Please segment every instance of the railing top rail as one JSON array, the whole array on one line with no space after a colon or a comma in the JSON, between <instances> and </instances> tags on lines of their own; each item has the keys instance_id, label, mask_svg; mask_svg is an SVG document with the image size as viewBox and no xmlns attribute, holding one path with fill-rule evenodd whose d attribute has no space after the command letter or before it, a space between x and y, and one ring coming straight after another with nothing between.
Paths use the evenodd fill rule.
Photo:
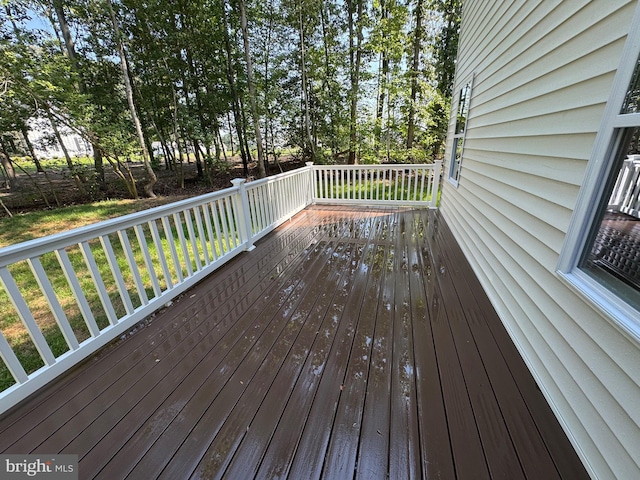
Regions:
<instances>
[{"instance_id":1,"label":"railing top rail","mask_svg":"<svg viewBox=\"0 0 640 480\"><path fill-rule=\"evenodd\" d=\"M31 240L14 245L0 248L0 268L17 262L109 234L170 215L212 201L235 194L238 190L239 186L232 186L225 189L167 204L89 225ZM250 189L266 184L278 181L289 176L293 176L311 168L315 170L347 170L351 169L360 170L383 169L399 170L412 169L433 169L436 164L372 164L370 165L313 165L286 172L273 176L249 182L245 186Z\"/></svg>"},{"instance_id":2,"label":"railing top rail","mask_svg":"<svg viewBox=\"0 0 640 480\"><path fill-rule=\"evenodd\" d=\"M202 204L233 195L239 190L239 186L232 186L225 189L155 207L149 209L62 232L30 240L6 247L0 249L0 268L26 259L31 258L50 252L109 234L170 215ZM303 170L308 170L308 166L248 183L246 187L250 189L266 183L276 182L284 178L295 175Z\"/></svg>"},{"instance_id":3,"label":"railing top rail","mask_svg":"<svg viewBox=\"0 0 640 480\"><path fill-rule=\"evenodd\" d=\"M318 165L314 164L312 168L315 170L324 170L328 169L335 170L363 169L390 169L394 170L415 169L430 169L435 168L436 163L415 163L413 164L369 164L347 165Z\"/></svg>"},{"instance_id":4,"label":"railing top rail","mask_svg":"<svg viewBox=\"0 0 640 480\"><path fill-rule=\"evenodd\" d=\"M266 177L261 179L253 180L246 183L246 188L254 188L266 184L278 182L281 179L293 176L298 175L305 171L308 171L309 167L302 167L297 169L292 170L275 175Z\"/></svg>"},{"instance_id":5,"label":"railing top rail","mask_svg":"<svg viewBox=\"0 0 640 480\"><path fill-rule=\"evenodd\" d=\"M0 267L6 266L16 262L37 256L99 237L167 216L211 201L230 196L237 192L238 187L230 187L225 189L155 207L123 216L76 228L66 231L30 240L17 244L8 246L0 249Z\"/></svg>"}]
</instances>

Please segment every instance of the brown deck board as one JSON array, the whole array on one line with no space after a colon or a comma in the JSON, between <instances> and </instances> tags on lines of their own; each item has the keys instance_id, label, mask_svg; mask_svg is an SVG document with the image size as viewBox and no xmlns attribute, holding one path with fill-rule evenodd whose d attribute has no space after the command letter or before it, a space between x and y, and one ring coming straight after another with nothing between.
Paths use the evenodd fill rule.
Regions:
<instances>
[{"instance_id":1,"label":"brown deck board","mask_svg":"<svg viewBox=\"0 0 640 480\"><path fill-rule=\"evenodd\" d=\"M498 322L497 317L485 317L473 294L469 284L461 272L465 265L458 267L455 261L460 251L446 253L446 260L450 266L448 275L452 290L461 300L461 306L468 322L463 322L462 326L468 326L468 331L455 336L460 339L467 337L469 342L473 342L477 345L494 345L493 349L483 348L474 349L472 363L483 369L472 377L475 381L479 379L491 386L495 400L488 402L494 416L500 416L500 422L493 419L486 428L494 433L497 424L501 427L501 439L509 439L513 444L513 451L509 457L522 463L522 469L514 464L509 465L502 459L493 460L500 468L511 467L511 472L498 472L492 470L492 477L518 478L523 476L525 472L535 478L559 478L551 457L545 454L546 448L540 438L531 416L519 414L528 410L509 370L508 364L493 336L487 322L492 320ZM451 242L451 236L439 239L444 242ZM505 451L501 448L495 448L497 452ZM475 387L482 389L481 383Z\"/></svg>"},{"instance_id":2,"label":"brown deck board","mask_svg":"<svg viewBox=\"0 0 640 480\"><path fill-rule=\"evenodd\" d=\"M394 273L396 285L395 285L393 325L393 349L390 357L392 368L390 430L389 474L390 478L418 478L421 474L418 426L418 414L416 397L415 364L412 330L411 303L409 280L409 252L410 240L406 237L411 235L411 217L403 215L398 218L398 229L395 235L396 240Z\"/></svg>"},{"instance_id":3,"label":"brown deck board","mask_svg":"<svg viewBox=\"0 0 640 480\"><path fill-rule=\"evenodd\" d=\"M486 337L476 330L474 334L486 345L492 345L488 333L493 336L493 341L500 354L490 357L493 361L486 369L495 378L510 380L499 384L500 391L496 398L505 406L504 420L514 424L509 429L516 445L520 444L519 455L526 465L525 472L533 478L558 478L548 469L550 461L555 466L559 478L581 478L586 475L582 465L575 461L575 452L566 438L557 420L548 413L550 409L540 390L532 379L525 365L481 287L478 278L474 275L462 275L458 273L454 279L457 291L472 293L475 301L474 314L482 318L488 331ZM453 238L450 230L446 227L439 230L442 243L449 245L448 258L462 258L462 251ZM465 263L455 271L469 269L469 265ZM548 468L544 475L535 473L543 468ZM508 388L512 391L506 395ZM471 310L466 311L471 314Z\"/></svg>"},{"instance_id":4,"label":"brown deck board","mask_svg":"<svg viewBox=\"0 0 640 480\"><path fill-rule=\"evenodd\" d=\"M374 334L372 338L372 348L366 394L364 404L363 416L357 463L356 479L380 478L388 469L389 434L390 414L391 370L391 355L393 340L393 314L392 310L395 294L394 266L395 250L390 244L386 249L386 254L380 258L381 262L380 295L378 301ZM393 242L396 223L391 221L386 224L381 233L382 241Z\"/></svg>"},{"instance_id":5,"label":"brown deck board","mask_svg":"<svg viewBox=\"0 0 640 480\"><path fill-rule=\"evenodd\" d=\"M0 417L0 451L8 453L72 453L80 455L80 478L229 478L436 478L449 479L506 478L588 478L583 468L442 219L434 212L407 209L315 206L305 210L259 242L256 249L239 256L196 286L136 332L107 348Z\"/></svg>"},{"instance_id":6,"label":"brown deck board","mask_svg":"<svg viewBox=\"0 0 640 480\"><path fill-rule=\"evenodd\" d=\"M207 431L219 428L219 423L224 421L238 396L242 394L248 386L253 373L272 345L286 318L277 316L283 309L292 308L298 301L303 278L308 275L314 278L314 272L311 268L321 266L321 261L330 255L329 248L324 248L324 255L319 257L307 256L288 282L289 288L293 287L290 295L282 294L279 283L266 294L261 297L240 319L241 329L236 325L231 329L229 338L224 338L215 353L224 357L220 363L208 361L205 367L209 370L209 365L215 366L203 384L200 374L190 374L188 380L196 384L197 391L181 411L179 416L166 429L131 472L134 479L148 474L152 479L160 474L167 463L184 464L192 459L193 451L198 450L206 439ZM181 471L181 475L189 471L186 466ZM179 450L183 453L171 461ZM183 447L183 441L185 446L192 446L193 450Z\"/></svg>"},{"instance_id":7,"label":"brown deck board","mask_svg":"<svg viewBox=\"0 0 640 480\"><path fill-rule=\"evenodd\" d=\"M162 478L175 478L193 470L205 452L197 450L203 446L205 450L218 432L216 428L224 421L229 426L229 417L225 418L220 415L228 405L232 405L239 415L250 414L257 409L256 402L263 397L270 383L271 376L276 369L274 363L281 361L272 350L278 339L276 335L282 335L281 343L286 354L287 346L294 340L299 328L297 324L306 319L305 311L309 307L304 303L309 301L305 295L312 289L320 276L330 274L332 270L333 254L337 252L343 262L349 256L349 252L339 252L330 244L325 250L325 255L314 259L314 268L304 268L300 270L300 281L278 313L271 321L269 333L273 332L273 336L263 334L252 350L251 354L236 372L227 385L228 399L222 397L219 402L220 406L210 409L211 417L199 423L181 447L182 451L162 474ZM246 401L243 409L236 410L243 405L233 405L233 400L239 396L237 392L242 392L241 399ZM218 471L218 469L204 467L207 472ZM212 454L214 459L218 452L214 450ZM246 391L250 383L252 387L251 391ZM220 435L223 442L227 439ZM188 459L196 463L188 463ZM298 318L292 318L294 314Z\"/></svg>"},{"instance_id":8,"label":"brown deck board","mask_svg":"<svg viewBox=\"0 0 640 480\"><path fill-rule=\"evenodd\" d=\"M377 301L379 293L379 284L384 256L384 248L376 245L371 245L366 254L364 265L371 265L360 309L358 310L359 320L355 331L353 343L341 392L336 416L332 430L328 452L323 469L323 477L328 478L343 478L351 476L355 470L364 403L369 374L369 362L374 334Z\"/></svg>"},{"instance_id":9,"label":"brown deck board","mask_svg":"<svg viewBox=\"0 0 640 480\"><path fill-rule=\"evenodd\" d=\"M410 282L414 337L419 340L420 348L414 348L416 367L417 399L420 424L429 428L420 428L421 460L424 478L456 478L446 413L434 340L432 321L435 312L429 310L430 304L435 298L434 274L429 250L425 241L427 229L420 215L415 214L413 220L416 226L413 241L413 249L410 249Z\"/></svg>"}]
</instances>

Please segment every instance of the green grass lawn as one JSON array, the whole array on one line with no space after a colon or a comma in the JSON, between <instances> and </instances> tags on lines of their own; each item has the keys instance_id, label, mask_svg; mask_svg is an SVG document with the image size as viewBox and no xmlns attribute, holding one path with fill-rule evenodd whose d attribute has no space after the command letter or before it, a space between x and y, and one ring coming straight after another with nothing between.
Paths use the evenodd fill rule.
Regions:
<instances>
[{"instance_id":1,"label":"green grass lawn","mask_svg":"<svg viewBox=\"0 0 640 480\"><path fill-rule=\"evenodd\" d=\"M36 173L36 166L33 160L29 157L12 157L12 161L16 167L17 173L24 172L31 174ZM66 159L62 158L51 158L53 159L41 158L40 162L43 168L48 171L55 170L68 170ZM75 157L71 160L76 168L93 168L94 160L89 157Z\"/></svg>"},{"instance_id":2,"label":"green grass lawn","mask_svg":"<svg viewBox=\"0 0 640 480\"><path fill-rule=\"evenodd\" d=\"M110 200L81 205L69 206L54 210L35 211L0 219L0 248L14 244L64 231L143 210L180 199L176 197L163 197L158 199L120 200Z\"/></svg>"}]
</instances>

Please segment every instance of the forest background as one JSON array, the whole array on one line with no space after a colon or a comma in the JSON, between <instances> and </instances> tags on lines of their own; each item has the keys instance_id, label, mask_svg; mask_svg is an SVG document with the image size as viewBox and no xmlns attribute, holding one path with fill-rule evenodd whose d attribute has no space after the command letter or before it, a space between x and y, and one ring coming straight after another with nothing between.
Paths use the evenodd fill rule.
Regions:
<instances>
[{"instance_id":1,"label":"forest background","mask_svg":"<svg viewBox=\"0 0 640 480\"><path fill-rule=\"evenodd\" d=\"M429 162L442 157L448 121L462 0L0 0L0 181L5 192L33 191L28 203L50 207L121 195L132 198L157 196L160 177L181 191L197 184L206 189L214 189L236 164L244 177L278 173L285 161L327 163ZM39 123L51 133L44 141L62 146L63 132L75 132L92 145L92 159L72 158L63 146L63 165L38 157L28 137L29 130ZM66 183L51 180L62 171Z\"/></svg>"}]
</instances>

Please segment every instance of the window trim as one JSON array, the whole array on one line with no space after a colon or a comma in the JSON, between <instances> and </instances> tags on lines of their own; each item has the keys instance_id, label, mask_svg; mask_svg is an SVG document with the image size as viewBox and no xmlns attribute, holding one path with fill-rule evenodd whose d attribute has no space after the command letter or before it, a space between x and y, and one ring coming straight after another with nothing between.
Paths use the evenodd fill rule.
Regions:
<instances>
[{"instance_id":1,"label":"window trim","mask_svg":"<svg viewBox=\"0 0 640 480\"><path fill-rule=\"evenodd\" d=\"M618 149L620 137L617 133L618 129L640 126L639 114L621 114L621 109L635 68L640 57L640 5L638 5L630 25L630 30L622 52L620 63L613 81L610 95L606 105L584 176L584 180L577 197L576 204L557 264L556 271L557 275L592 306L616 326L640 344L640 312L585 272L578 266L592 227L595 221L599 205L604 194L607 182L603 182L601 178L610 178L614 164L610 159Z\"/></svg>"},{"instance_id":2,"label":"window trim","mask_svg":"<svg viewBox=\"0 0 640 480\"><path fill-rule=\"evenodd\" d=\"M474 85L474 74L472 74L463 81L458 89L457 101L454 110L452 107L452 115L455 119L452 140L452 145L451 153L449 158L450 162L447 171L447 180L457 188L459 184L460 177L462 166L462 161L464 157L464 149L468 128ZM460 107L460 92L468 86L469 92L467 114L464 131L461 133L456 133L457 127L458 112ZM461 142L461 150L460 159L456 169L456 164L455 160L457 147L457 142ZM457 170L458 178L455 177L455 170Z\"/></svg>"}]
</instances>

